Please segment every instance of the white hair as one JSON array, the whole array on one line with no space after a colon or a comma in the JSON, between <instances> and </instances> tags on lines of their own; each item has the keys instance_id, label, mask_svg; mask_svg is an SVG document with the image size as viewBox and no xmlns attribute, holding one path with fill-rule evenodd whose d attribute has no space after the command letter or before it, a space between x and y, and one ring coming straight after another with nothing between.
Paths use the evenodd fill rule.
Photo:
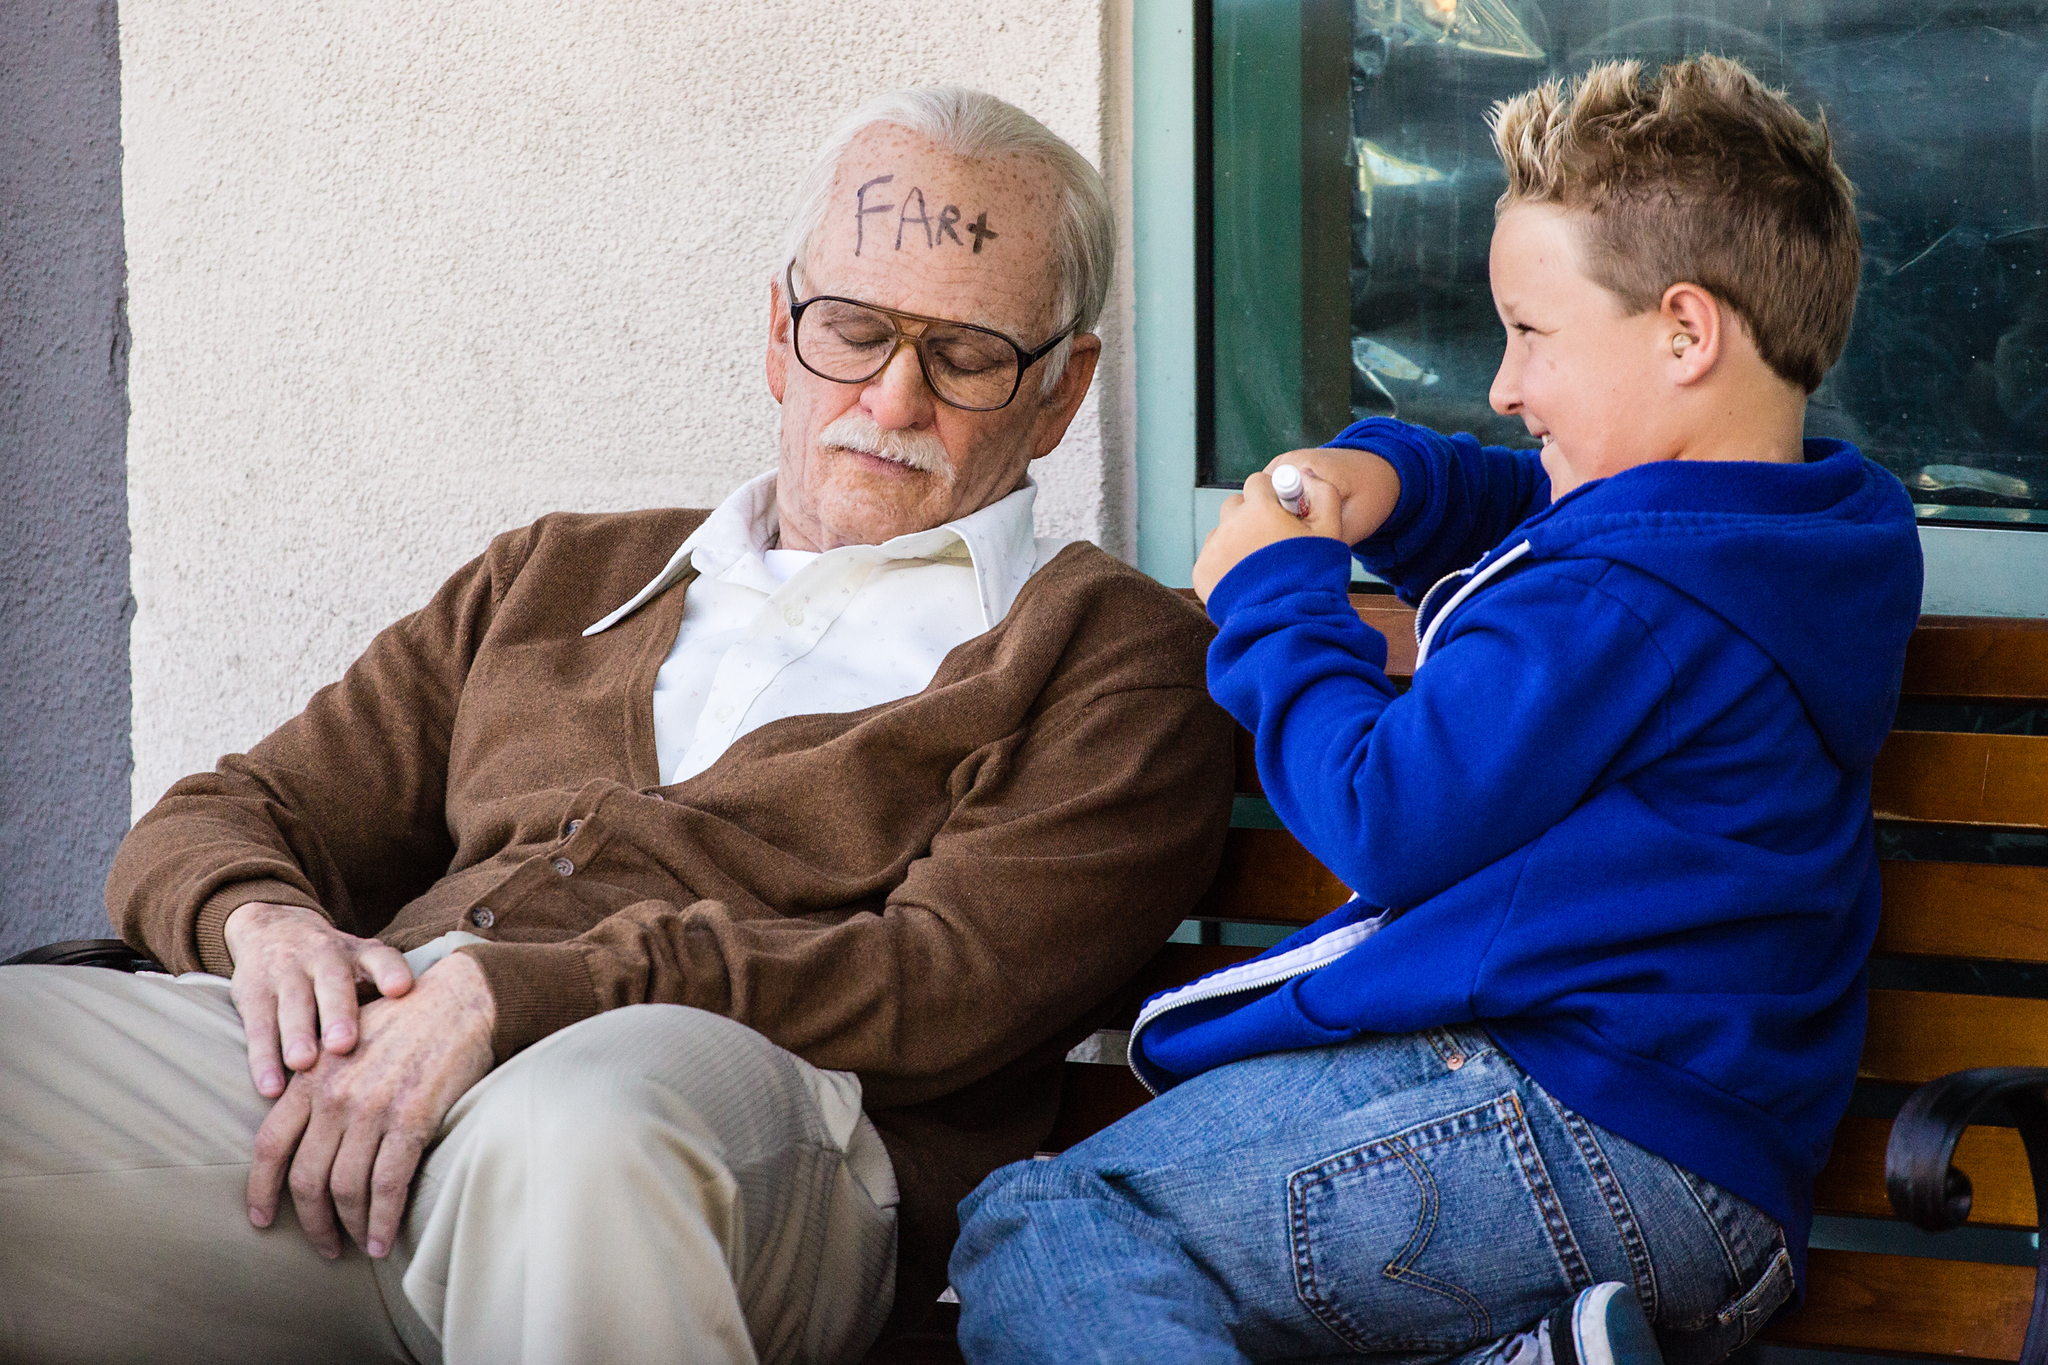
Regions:
<instances>
[{"instance_id":1,"label":"white hair","mask_svg":"<svg viewBox=\"0 0 2048 1365\"><path fill-rule=\"evenodd\" d=\"M847 148L866 130L879 124L903 127L958 158L989 159L1011 155L1037 157L1055 173L1061 191L1054 237L1054 313L1077 334L1091 332L1106 303L1114 262L1115 240L1113 210L1100 174L1077 150L1024 111L992 95L960 86L945 85L894 91L869 100L834 127L800 181L785 234L783 255L774 280L780 286L785 265L807 263L809 251L826 218L838 165ZM1044 359L1043 389L1050 393L1065 368L1071 341L1065 341Z\"/></svg>"}]
</instances>

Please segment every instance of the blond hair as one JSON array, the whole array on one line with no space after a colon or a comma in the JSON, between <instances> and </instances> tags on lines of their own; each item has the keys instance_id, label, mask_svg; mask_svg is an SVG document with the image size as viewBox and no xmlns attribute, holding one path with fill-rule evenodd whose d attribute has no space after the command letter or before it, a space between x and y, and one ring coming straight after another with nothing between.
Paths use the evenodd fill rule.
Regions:
<instances>
[{"instance_id":1,"label":"blond hair","mask_svg":"<svg viewBox=\"0 0 2048 1365\"><path fill-rule=\"evenodd\" d=\"M1737 61L1707 54L1670 65L1646 81L1640 61L1597 64L1566 88L1556 79L1494 106L1487 119L1509 179L1496 211L1524 203L1551 204L1584 217L1585 272L1635 312L1656 310L1670 285L1687 281L1708 290L1738 314L1771 370L1811 394L1847 342L1860 272L1860 241L1852 186L1835 162L1824 116L1808 121L1780 92L1769 89Z\"/></svg>"}]
</instances>

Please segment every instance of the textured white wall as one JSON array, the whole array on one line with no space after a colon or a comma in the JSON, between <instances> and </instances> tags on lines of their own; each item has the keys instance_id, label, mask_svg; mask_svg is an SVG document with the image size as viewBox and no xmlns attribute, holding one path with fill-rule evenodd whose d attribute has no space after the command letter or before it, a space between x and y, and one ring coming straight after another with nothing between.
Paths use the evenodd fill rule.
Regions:
<instances>
[{"instance_id":1,"label":"textured white wall","mask_svg":"<svg viewBox=\"0 0 2048 1365\"><path fill-rule=\"evenodd\" d=\"M378 628L415 606L492 535L549 510L708 504L774 460L776 410L761 378L769 272L793 179L834 120L879 89L948 80L980 86L1024 106L1117 176L1123 109L1105 80L1128 31L1119 0L937 6L877 0L611 0L415 0L403 5L264 0L124 0L121 10L125 206L133 336L129 465L135 617L132 640L136 812L174 780L254 741L332 679ZM1061 450L1038 465L1042 529L1127 547L1130 481L1124 291L1107 324L1106 400L1092 398Z\"/></svg>"}]
</instances>

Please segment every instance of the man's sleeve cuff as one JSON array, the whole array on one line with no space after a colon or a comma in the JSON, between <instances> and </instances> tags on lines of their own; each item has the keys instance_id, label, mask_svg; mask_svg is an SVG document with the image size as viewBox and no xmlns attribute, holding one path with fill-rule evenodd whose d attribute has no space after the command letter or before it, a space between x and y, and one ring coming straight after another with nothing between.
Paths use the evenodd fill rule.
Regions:
<instances>
[{"instance_id":1,"label":"man's sleeve cuff","mask_svg":"<svg viewBox=\"0 0 2048 1365\"><path fill-rule=\"evenodd\" d=\"M501 1064L522 1049L559 1030L600 1012L594 982L580 947L570 943L537 944L497 942L467 945L457 950L470 956L481 967L493 997L495 1013L492 1043L495 1063Z\"/></svg>"},{"instance_id":2,"label":"man's sleeve cuff","mask_svg":"<svg viewBox=\"0 0 2048 1365\"><path fill-rule=\"evenodd\" d=\"M202 966L207 972L232 977L235 963L224 939L224 927L228 918L243 905L259 902L303 907L325 915L317 900L302 888L281 880L257 879L231 883L214 892L200 907L194 926L195 945Z\"/></svg>"}]
</instances>

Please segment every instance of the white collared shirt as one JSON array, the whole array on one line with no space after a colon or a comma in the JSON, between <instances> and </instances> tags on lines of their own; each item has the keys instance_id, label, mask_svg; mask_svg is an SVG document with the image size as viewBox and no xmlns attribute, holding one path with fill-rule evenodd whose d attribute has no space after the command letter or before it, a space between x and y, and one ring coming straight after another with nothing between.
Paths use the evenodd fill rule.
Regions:
<instances>
[{"instance_id":1,"label":"white collared shirt","mask_svg":"<svg viewBox=\"0 0 2048 1365\"><path fill-rule=\"evenodd\" d=\"M779 550L764 558L779 529L772 471L741 485L687 538L665 568L634 597L583 632L593 636L625 618L695 568L676 640L656 678L653 717L661 781L673 785L706 770L741 734L790 715L852 711L914 694L928 685L948 651L1001 622L1026 579L1069 542L1033 536L1034 481L969 516L878 544L846 546L819 554Z\"/></svg>"}]
</instances>

